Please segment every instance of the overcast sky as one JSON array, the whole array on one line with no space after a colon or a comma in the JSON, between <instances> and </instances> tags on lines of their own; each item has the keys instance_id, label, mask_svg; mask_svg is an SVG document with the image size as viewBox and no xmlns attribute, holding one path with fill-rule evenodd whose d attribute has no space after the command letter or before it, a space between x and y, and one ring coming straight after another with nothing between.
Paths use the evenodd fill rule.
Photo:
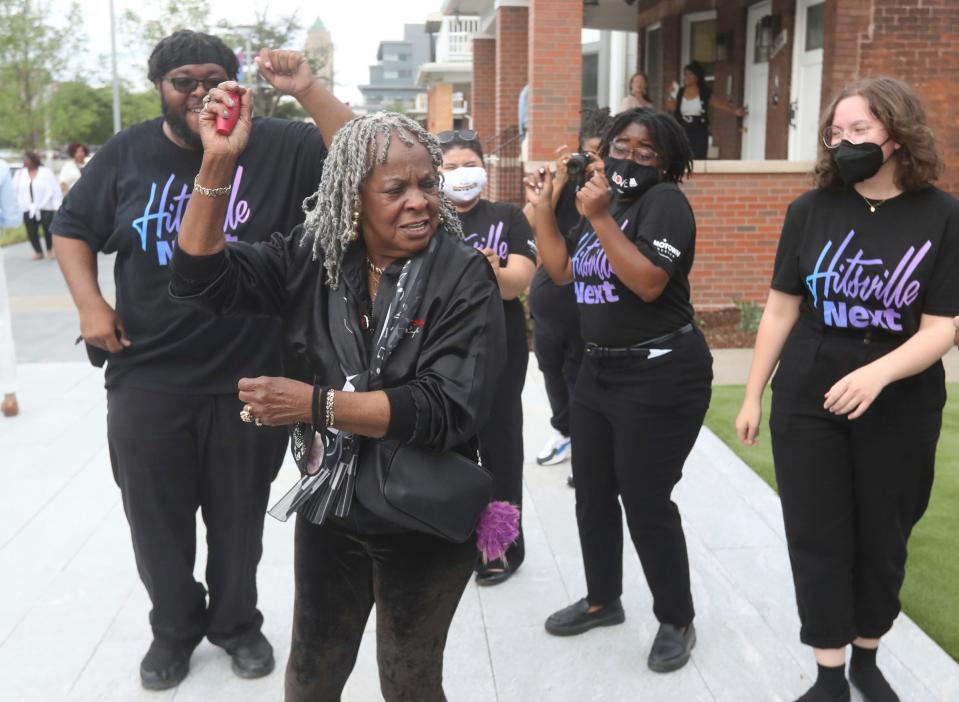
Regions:
<instances>
[{"instance_id":1,"label":"overcast sky","mask_svg":"<svg viewBox=\"0 0 959 702\"><path fill-rule=\"evenodd\" d=\"M441 0L323 0L308 2L293 0L271 0L254 4L235 0L209 0L213 23L224 17L237 24L252 23L255 19L254 8L267 8L279 18L296 11L301 24L308 28L319 16L331 33L334 44L334 65L337 97L357 104L362 100L357 86L368 82L368 65L375 64L378 45L383 40L402 39L404 23L423 23L431 12L439 12ZM109 0L81 3L84 20L84 30L89 55L84 60L92 71L105 78L109 75L99 62L98 55L110 51ZM121 74L129 78L145 74L146 49L142 55L125 54L121 58ZM130 7L146 18L155 18L157 14L149 15L149 4L139 0L114 0L117 17ZM66 6L65 0L50 0L52 7ZM304 35L298 39L299 46L283 48L301 48Z\"/></svg>"}]
</instances>

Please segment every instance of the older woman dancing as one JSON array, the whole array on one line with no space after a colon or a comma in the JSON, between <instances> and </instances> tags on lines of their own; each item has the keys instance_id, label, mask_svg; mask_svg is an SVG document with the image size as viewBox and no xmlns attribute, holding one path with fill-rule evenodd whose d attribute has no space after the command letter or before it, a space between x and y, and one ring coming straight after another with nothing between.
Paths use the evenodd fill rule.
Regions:
<instances>
[{"instance_id":1,"label":"older woman dancing","mask_svg":"<svg viewBox=\"0 0 959 702\"><path fill-rule=\"evenodd\" d=\"M396 114L378 113L351 120L333 138L318 194L307 200L305 224L264 244L225 243L223 227L236 158L248 140L252 94L232 82L212 91L199 125L205 153L176 249L171 295L219 315L276 315L284 320L285 377L244 378L239 381L244 420L266 425L290 425L295 459L305 478L272 512L298 511L295 534L295 596L292 647L286 674L286 700L338 700L355 661L366 621L376 602L378 659L382 692L386 700L443 701L442 662L448 628L477 558L473 540L460 544L408 530L375 514L354 486L356 460L380 438L476 457L476 434L491 404L504 336L502 302L486 258L463 243L457 216L440 193L441 152L435 139L413 121ZM228 137L215 132L215 115L239 98L242 116ZM304 499L301 488L326 469L334 476Z\"/></svg>"}]
</instances>

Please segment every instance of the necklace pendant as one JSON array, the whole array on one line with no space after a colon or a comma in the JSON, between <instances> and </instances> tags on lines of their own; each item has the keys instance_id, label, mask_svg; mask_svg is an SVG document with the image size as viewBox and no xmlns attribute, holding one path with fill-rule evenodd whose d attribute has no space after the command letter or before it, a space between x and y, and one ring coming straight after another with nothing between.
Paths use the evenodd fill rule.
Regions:
<instances>
[{"instance_id":1,"label":"necklace pendant","mask_svg":"<svg viewBox=\"0 0 959 702\"><path fill-rule=\"evenodd\" d=\"M361 328L364 332L369 330L370 326L370 319L366 314L362 314L360 318L360 324Z\"/></svg>"},{"instance_id":2,"label":"necklace pendant","mask_svg":"<svg viewBox=\"0 0 959 702\"><path fill-rule=\"evenodd\" d=\"M870 211L871 213L875 213L876 209L875 206L871 205L870 206Z\"/></svg>"}]
</instances>

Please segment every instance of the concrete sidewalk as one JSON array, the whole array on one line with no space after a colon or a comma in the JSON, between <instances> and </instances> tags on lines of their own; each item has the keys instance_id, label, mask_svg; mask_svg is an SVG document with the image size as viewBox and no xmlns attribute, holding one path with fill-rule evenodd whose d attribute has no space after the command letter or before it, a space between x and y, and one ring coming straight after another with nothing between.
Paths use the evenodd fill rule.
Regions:
<instances>
[{"instance_id":1,"label":"concrete sidewalk","mask_svg":"<svg viewBox=\"0 0 959 702\"><path fill-rule=\"evenodd\" d=\"M708 431L704 429L677 493L689 544L699 641L690 665L671 675L657 675L645 668L645 656L656 628L648 592L634 550L627 544L624 571L626 624L567 639L552 638L543 631L544 617L583 595L585 587L566 465L545 468L526 462L525 520L528 557L523 567L509 583L488 590L469 585L451 630L446 659L446 690L451 701L659 702L792 700L807 687L815 669L809 652L797 640L798 624L777 496ZM227 702L280 699L283 663L288 652L292 602L292 526L267 518L264 556L260 570L260 601L267 634L275 644L280 670L259 681L241 681L232 674L226 654L204 642L194 654L191 673L179 689L149 694L138 687L138 664L149 643L148 601L137 577L119 493L112 480L105 440L105 403L100 372L77 362L21 365L21 416L0 421L0 453L6 488L0 498L0 694L0 700L179 701ZM959 666L903 615L884 645L879 659L903 698L911 702L959 700ZM533 455L547 436L547 405L540 375L531 370L525 393L527 457ZM371 620L345 699L354 702L379 700ZM286 464L273 488L277 495L295 481L294 469ZM205 557L200 529L197 575L201 578Z\"/></svg>"}]
</instances>

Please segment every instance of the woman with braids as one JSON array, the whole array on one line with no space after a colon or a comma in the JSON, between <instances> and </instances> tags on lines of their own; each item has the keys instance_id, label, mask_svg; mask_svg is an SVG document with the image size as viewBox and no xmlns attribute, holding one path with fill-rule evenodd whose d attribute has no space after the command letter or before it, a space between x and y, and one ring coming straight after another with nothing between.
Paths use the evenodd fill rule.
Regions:
<instances>
[{"instance_id":1,"label":"woman with braids","mask_svg":"<svg viewBox=\"0 0 959 702\"><path fill-rule=\"evenodd\" d=\"M381 437L440 451L455 450L476 459L475 437L486 416L502 362L496 351L504 346L502 303L487 258L463 243L458 217L440 192L441 153L437 141L409 118L390 113L375 113L349 121L332 140L318 192L305 202L305 224L262 244L225 243L222 229L228 198L219 196L232 180L234 165L250 134L251 93L231 82L214 89L199 122L204 151L194 194L185 213L174 260L173 297L219 315L271 315L283 318L285 377L244 378L239 381L244 421L289 427L302 480L270 513L284 519L295 510L295 594L292 644L285 685L287 701L337 701L353 667L370 610L376 603L378 660L382 693L387 701L441 701L443 651L450 622L477 560L474 540L459 544L402 528L374 514L354 493L354 470L360 454ZM230 99L227 89L240 95L241 117L231 136L220 136L214 128L215 116ZM330 480L310 480L331 473Z\"/></svg>"},{"instance_id":2,"label":"woman with braids","mask_svg":"<svg viewBox=\"0 0 959 702\"><path fill-rule=\"evenodd\" d=\"M490 418L480 431L479 444L482 462L494 475L493 497L521 507L522 499L524 450L522 393L529 359L525 312L519 296L528 286L535 270L536 253L530 224L518 207L510 203L494 203L480 197L487 178L479 136L471 130L443 131L438 136L442 151L443 192L452 202L462 224L465 242L487 257L495 273L503 305L506 335L505 346L495 351L503 356L505 368L497 383ZM477 561L476 583L480 585L494 585L504 582L521 566L525 557L524 541L521 529L520 534L501 559Z\"/></svg>"},{"instance_id":3,"label":"woman with braids","mask_svg":"<svg viewBox=\"0 0 959 702\"><path fill-rule=\"evenodd\" d=\"M686 664L695 641L688 559L680 515L671 495L699 432L711 395L712 359L702 334L694 327L689 282L697 235L693 213L678 184L691 172L692 152L684 132L673 116L637 108L615 116L600 146L606 173L596 172L576 196L583 218L565 239L558 229L551 201L554 178L544 170L526 182L528 201L533 205L536 238L542 263L556 284L573 282L586 349L574 391L571 412L572 464L576 496L576 510L587 585L586 597L548 617L546 631L557 636L577 635L595 627L623 623L621 499L630 533L653 596L653 611L660 624L648 658L649 668L660 673L675 670Z\"/></svg>"},{"instance_id":4,"label":"woman with braids","mask_svg":"<svg viewBox=\"0 0 959 702\"><path fill-rule=\"evenodd\" d=\"M869 78L845 86L824 111L815 180L818 188L798 197L786 212L771 283L736 429L741 442L753 446L760 431L762 392L773 371L770 436L801 625L800 640L812 648L818 667L816 683L798 699L804 702L848 702L851 682L869 702L893 702L899 699L876 664L880 642L899 614L909 535L929 504L946 392L942 357L954 342L953 318L959 310L959 201L933 186L944 166L922 104L912 87L892 78ZM848 682L844 660L851 644Z\"/></svg>"}]
</instances>

